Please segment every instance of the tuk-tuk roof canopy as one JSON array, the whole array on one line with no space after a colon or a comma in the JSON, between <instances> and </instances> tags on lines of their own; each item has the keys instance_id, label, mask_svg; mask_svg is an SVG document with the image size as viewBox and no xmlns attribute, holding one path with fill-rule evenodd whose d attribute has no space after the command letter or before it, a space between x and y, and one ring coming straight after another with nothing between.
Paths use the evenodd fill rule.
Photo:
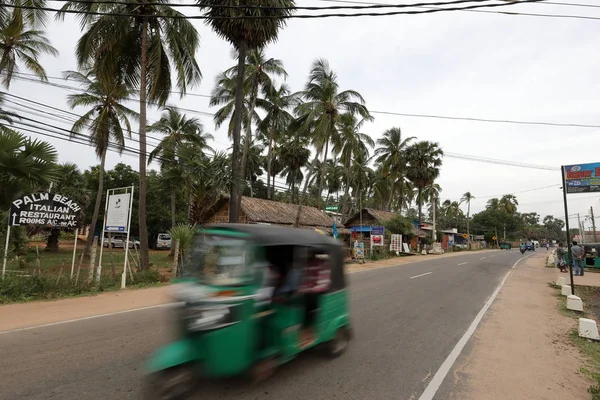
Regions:
<instances>
[{"instance_id":1,"label":"tuk-tuk roof canopy","mask_svg":"<svg viewBox=\"0 0 600 400\"><path fill-rule=\"evenodd\" d=\"M254 241L262 245L276 246L289 245L315 245L342 246L341 242L329 236L324 235L315 231L282 226L255 224L231 223L225 224L208 224L203 227L203 231L210 230L215 230L236 232L243 233L250 235Z\"/></svg>"}]
</instances>

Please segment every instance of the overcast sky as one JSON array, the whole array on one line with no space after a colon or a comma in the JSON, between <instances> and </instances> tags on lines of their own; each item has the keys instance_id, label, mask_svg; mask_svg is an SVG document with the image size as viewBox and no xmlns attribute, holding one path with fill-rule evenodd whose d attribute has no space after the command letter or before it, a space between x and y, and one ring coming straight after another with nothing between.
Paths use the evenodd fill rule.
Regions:
<instances>
[{"instance_id":1,"label":"overcast sky","mask_svg":"<svg viewBox=\"0 0 600 400\"><path fill-rule=\"evenodd\" d=\"M376 119L362 129L376 140L387 128L400 127L405 135L438 142L444 151L553 167L568 164L600 161L600 137L598 129L503 124L383 115L375 111L600 125L600 53L600 20L557 19L469 12L445 12L436 14L375 17L291 20L281 33L279 41L268 48L268 56L282 59L289 74L287 82L294 91L303 89L312 60L321 57L326 58L339 77L341 89L354 89L362 94ZM490 197L512 192L519 198L519 211L564 216L559 171L548 171L470 161L446 157L439 180L443 199L457 200L468 190L477 198L472 204L472 212L481 211ZM216 74L236 63L230 56L230 46L199 21L193 21L201 34L201 46L197 57L204 79L190 94L208 95L212 91ZM47 36L60 52L59 58L43 57L42 62L49 76L60 77L62 71L75 68L74 47L80 35L79 25L69 16L63 23L50 23ZM68 110L65 100L68 90L38 83L30 83L14 79L9 93ZM216 136L215 148L224 149L230 146L224 129L215 132L207 97L190 95L182 100L175 94L170 104L197 111L189 116L199 117L207 130ZM61 162L72 161L84 169L98 162L92 148L45 137L59 149ZM504 7L511 11L600 16L600 9L539 4ZM580 194L569 197L570 213L587 213L590 206L597 206L600 216L600 195ZM137 158L108 153L107 168L124 161L137 170ZM46 122L69 129L72 124L57 114ZM340 5L323 1L298 0L297 5ZM160 112L150 109L149 123L159 118ZM577 0L581 4L598 4L591 0ZM75 83L50 79L55 83L71 85ZM30 117L42 120L42 114ZM137 141L128 145L137 148ZM151 145L158 141L149 139Z\"/></svg>"}]
</instances>

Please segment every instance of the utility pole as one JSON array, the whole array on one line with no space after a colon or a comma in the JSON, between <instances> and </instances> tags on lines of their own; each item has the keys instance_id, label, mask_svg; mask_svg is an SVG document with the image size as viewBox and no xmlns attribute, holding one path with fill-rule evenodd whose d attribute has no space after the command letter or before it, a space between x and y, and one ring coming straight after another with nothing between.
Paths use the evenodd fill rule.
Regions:
<instances>
[{"instance_id":1,"label":"utility pole","mask_svg":"<svg viewBox=\"0 0 600 400\"><path fill-rule=\"evenodd\" d=\"M506 241L506 224L504 224L503 227L503 240Z\"/></svg>"},{"instance_id":2,"label":"utility pole","mask_svg":"<svg viewBox=\"0 0 600 400\"><path fill-rule=\"evenodd\" d=\"M495 228L495 235L496 241L495 239L496 245L497 247L498 245L498 237L497 228Z\"/></svg>"},{"instance_id":3,"label":"utility pole","mask_svg":"<svg viewBox=\"0 0 600 400\"><path fill-rule=\"evenodd\" d=\"M437 240L436 229L436 217L437 199L435 198L433 198L433 225L432 230L433 242L434 244Z\"/></svg>"},{"instance_id":4,"label":"utility pole","mask_svg":"<svg viewBox=\"0 0 600 400\"><path fill-rule=\"evenodd\" d=\"M581 243L583 243L585 242L584 237L584 232L582 228L582 223L580 218L580 214L578 213L577 213L578 223L578 229L581 240Z\"/></svg>"},{"instance_id":5,"label":"utility pole","mask_svg":"<svg viewBox=\"0 0 600 400\"><path fill-rule=\"evenodd\" d=\"M593 206L590 207L591 218L593 233L593 237L594 243L597 243L595 219L594 215Z\"/></svg>"}]
</instances>

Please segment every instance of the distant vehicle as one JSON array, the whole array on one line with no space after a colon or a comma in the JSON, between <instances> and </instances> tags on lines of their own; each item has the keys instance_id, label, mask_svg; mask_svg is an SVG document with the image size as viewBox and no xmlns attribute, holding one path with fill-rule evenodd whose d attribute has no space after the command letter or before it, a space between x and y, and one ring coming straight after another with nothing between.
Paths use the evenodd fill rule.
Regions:
<instances>
[{"instance_id":1,"label":"distant vehicle","mask_svg":"<svg viewBox=\"0 0 600 400\"><path fill-rule=\"evenodd\" d=\"M539 241L535 240L531 242L536 246L534 247L538 248L540 247L540 245Z\"/></svg>"},{"instance_id":2,"label":"distant vehicle","mask_svg":"<svg viewBox=\"0 0 600 400\"><path fill-rule=\"evenodd\" d=\"M124 248L124 245L128 238L124 235L111 235L110 242L107 236L104 239L104 247L119 248ZM140 248L140 242L131 237L129 239L128 246L130 249L135 248Z\"/></svg>"},{"instance_id":3,"label":"distant vehicle","mask_svg":"<svg viewBox=\"0 0 600 400\"><path fill-rule=\"evenodd\" d=\"M155 249L171 249L172 243L172 238L170 234L166 233L159 233L157 236L156 242Z\"/></svg>"}]
</instances>

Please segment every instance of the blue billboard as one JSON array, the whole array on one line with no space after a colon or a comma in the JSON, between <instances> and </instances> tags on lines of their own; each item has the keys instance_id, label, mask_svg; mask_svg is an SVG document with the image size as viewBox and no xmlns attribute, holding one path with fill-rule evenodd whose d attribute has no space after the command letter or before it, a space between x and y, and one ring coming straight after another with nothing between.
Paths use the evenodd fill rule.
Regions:
<instances>
[{"instance_id":1,"label":"blue billboard","mask_svg":"<svg viewBox=\"0 0 600 400\"><path fill-rule=\"evenodd\" d=\"M565 177L566 191L568 194L577 193L583 193L600 192L600 162L594 163L572 165L564 166L565 170Z\"/></svg>"}]
</instances>

